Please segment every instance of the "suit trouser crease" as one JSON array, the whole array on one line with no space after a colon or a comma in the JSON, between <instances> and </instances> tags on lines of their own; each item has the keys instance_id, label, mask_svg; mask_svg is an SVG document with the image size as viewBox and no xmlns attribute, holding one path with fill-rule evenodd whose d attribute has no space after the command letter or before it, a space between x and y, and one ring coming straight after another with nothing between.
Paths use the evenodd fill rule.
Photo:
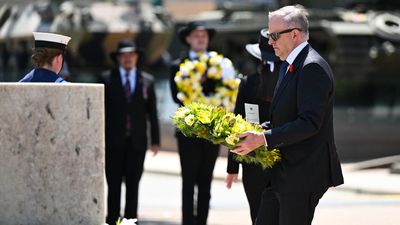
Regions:
<instances>
[{"instance_id":1,"label":"suit trouser crease","mask_svg":"<svg viewBox=\"0 0 400 225\"><path fill-rule=\"evenodd\" d=\"M259 220L257 217L256 225L311 225L314 215L315 209L327 189L323 190L314 192L296 192L282 193L270 191L268 192L273 194L273 196L267 195L263 195L262 204L258 215L261 219ZM271 203L275 197L278 205L273 206L276 203ZM264 215L262 214L268 214L270 218Z\"/></svg>"}]
</instances>

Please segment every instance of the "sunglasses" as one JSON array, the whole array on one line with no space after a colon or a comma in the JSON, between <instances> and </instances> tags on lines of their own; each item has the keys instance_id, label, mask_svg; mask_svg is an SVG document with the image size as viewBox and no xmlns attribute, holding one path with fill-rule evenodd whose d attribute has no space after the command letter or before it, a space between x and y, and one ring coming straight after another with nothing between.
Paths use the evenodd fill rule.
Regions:
<instances>
[{"instance_id":1,"label":"sunglasses","mask_svg":"<svg viewBox=\"0 0 400 225\"><path fill-rule=\"evenodd\" d=\"M277 41L280 37L281 34L288 33L294 30L296 30L303 31L299 28L289 28L291 29L287 29L279 32L269 33L269 31L266 32L265 35L266 38L271 39L274 41Z\"/></svg>"}]
</instances>

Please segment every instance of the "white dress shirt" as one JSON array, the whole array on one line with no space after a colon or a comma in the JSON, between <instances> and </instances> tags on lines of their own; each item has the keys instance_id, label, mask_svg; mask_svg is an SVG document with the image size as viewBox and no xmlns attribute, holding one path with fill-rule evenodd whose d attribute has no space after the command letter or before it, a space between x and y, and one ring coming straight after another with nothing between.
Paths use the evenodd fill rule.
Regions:
<instances>
[{"instance_id":1,"label":"white dress shirt","mask_svg":"<svg viewBox=\"0 0 400 225\"><path fill-rule=\"evenodd\" d=\"M135 68L133 68L133 69L129 71L129 75L130 87L131 95L134 92L136 83L136 73L137 69ZM122 86L125 86L126 80L126 75L127 71L121 67L119 67L120 74Z\"/></svg>"}]
</instances>

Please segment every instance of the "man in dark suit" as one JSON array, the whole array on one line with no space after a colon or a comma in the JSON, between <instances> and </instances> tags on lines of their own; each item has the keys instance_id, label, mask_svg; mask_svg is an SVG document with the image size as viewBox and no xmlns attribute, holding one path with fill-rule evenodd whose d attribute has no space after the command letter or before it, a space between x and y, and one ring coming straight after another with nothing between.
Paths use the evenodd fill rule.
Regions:
<instances>
[{"instance_id":1,"label":"man in dark suit","mask_svg":"<svg viewBox=\"0 0 400 225\"><path fill-rule=\"evenodd\" d=\"M150 123L151 145L150 149L156 154L159 149L160 138L153 77L141 71L136 66L141 50L137 48L133 42L125 41L121 41L118 45L117 51L111 54L114 61L118 62L119 66L111 71L106 78L105 85L106 131L106 175L108 187L108 202L107 223L111 225L115 223L120 216L120 206L121 184L124 177L126 185L126 202L124 218L137 218L138 192L139 182L143 171L143 167L147 146L147 123Z\"/></svg>"},{"instance_id":2,"label":"man in dark suit","mask_svg":"<svg viewBox=\"0 0 400 225\"><path fill-rule=\"evenodd\" d=\"M279 208L275 216L271 221L278 221L278 223L269 222L262 224L297 225L311 225L315 209L320 199L329 187L343 184L343 177L335 145L333 123L334 85L333 75L329 65L308 43L308 22L306 9L299 5L294 6L287 6L269 13L268 31L263 34L269 38L269 44L273 46L276 55L283 61L270 112L272 128L264 132L246 132L239 136L245 139L237 145L233 152L242 155L247 154L263 144L271 148L279 148L282 155L282 161L271 170L272 180L272 189L278 200ZM264 210L269 210L267 205Z\"/></svg>"}]
</instances>

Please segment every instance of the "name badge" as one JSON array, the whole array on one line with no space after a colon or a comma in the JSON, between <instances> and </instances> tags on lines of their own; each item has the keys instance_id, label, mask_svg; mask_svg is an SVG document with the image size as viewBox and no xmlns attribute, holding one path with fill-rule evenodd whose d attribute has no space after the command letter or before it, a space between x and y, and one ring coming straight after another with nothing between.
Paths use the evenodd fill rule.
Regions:
<instances>
[{"instance_id":1,"label":"name badge","mask_svg":"<svg viewBox=\"0 0 400 225\"><path fill-rule=\"evenodd\" d=\"M245 117L247 121L254 123L260 123L259 118L259 106L257 104L253 104L245 103Z\"/></svg>"}]
</instances>

